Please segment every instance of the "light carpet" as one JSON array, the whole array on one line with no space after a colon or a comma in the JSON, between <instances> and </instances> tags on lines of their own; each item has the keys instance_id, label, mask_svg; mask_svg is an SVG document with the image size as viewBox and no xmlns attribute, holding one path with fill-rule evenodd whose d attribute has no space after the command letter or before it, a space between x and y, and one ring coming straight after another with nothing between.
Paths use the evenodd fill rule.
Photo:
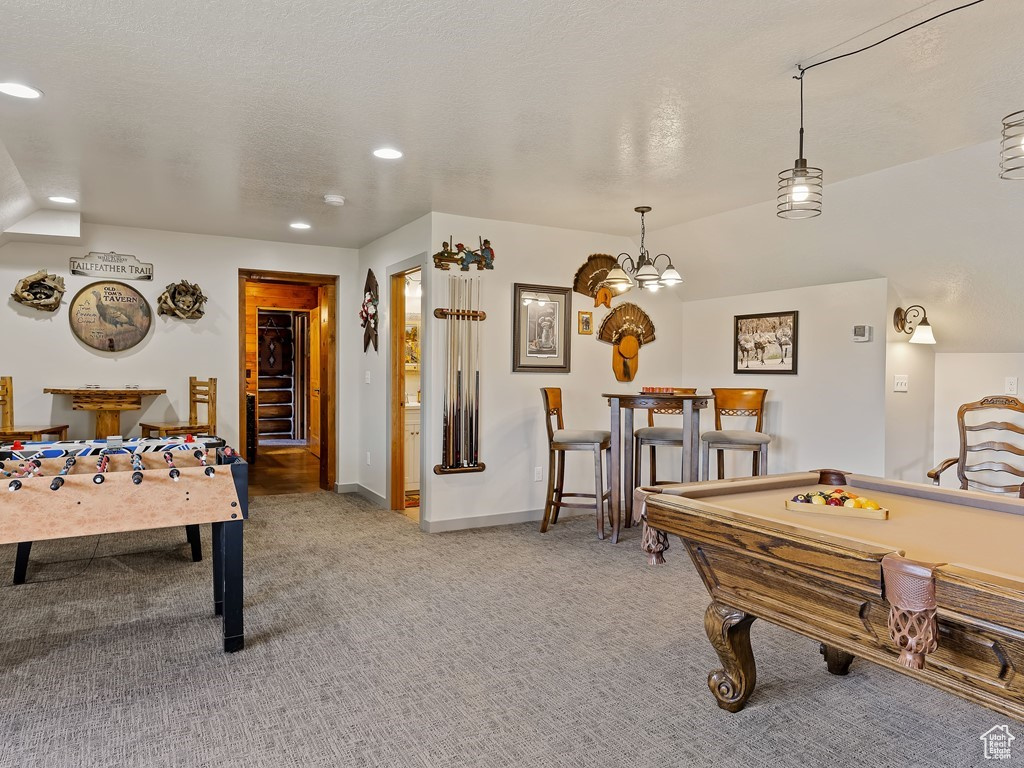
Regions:
<instances>
[{"instance_id":1,"label":"light carpet","mask_svg":"<svg viewBox=\"0 0 1024 768\"><path fill-rule=\"evenodd\" d=\"M276 768L322 766L631 766L961 766L993 764L982 757L981 733L1006 718L859 659L847 677L829 676L814 642L758 621L752 632L759 684L745 711L731 715L718 708L706 686L707 673L718 664L701 625L708 597L680 545L672 548L666 567L648 567L632 528L618 546L594 539L592 518L566 519L541 536L534 524L427 535L403 516L377 509L357 497L320 493L254 499L246 529L246 650L230 656L221 652L220 622L212 616L208 526L203 527L205 562L191 563L181 529L103 536L90 566L96 538L37 543L26 586L0 588L0 766L239 766ZM9 585L15 547L0 547L0 574ZM1010 764L1022 763L1024 745Z\"/></svg>"}]
</instances>

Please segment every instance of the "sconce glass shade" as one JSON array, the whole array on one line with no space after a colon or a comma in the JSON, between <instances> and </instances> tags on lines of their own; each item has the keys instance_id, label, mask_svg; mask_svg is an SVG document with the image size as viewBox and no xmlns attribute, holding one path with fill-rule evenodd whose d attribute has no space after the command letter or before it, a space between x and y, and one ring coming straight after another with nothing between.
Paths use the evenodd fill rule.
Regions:
<instances>
[{"instance_id":1,"label":"sconce glass shade","mask_svg":"<svg viewBox=\"0 0 1024 768\"><path fill-rule=\"evenodd\" d=\"M641 287L645 287L650 283L658 282L660 276L656 267L650 261L638 269L635 278Z\"/></svg>"},{"instance_id":2,"label":"sconce glass shade","mask_svg":"<svg viewBox=\"0 0 1024 768\"><path fill-rule=\"evenodd\" d=\"M621 292L625 290L632 285L632 281L622 267L617 265L609 271L603 282L605 284Z\"/></svg>"},{"instance_id":3,"label":"sconce glass shade","mask_svg":"<svg viewBox=\"0 0 1024 768\"><path fill-rule=\"evenodd\" d=\"M795 161L794 167L779 173L777 204L777 216L786 219L805 219L820 215L822 211L822 196L823 172L821 168L808 167L806 159L800 158Z\"/></svg>"},{"instance_id":4,"label":"sconce glass shade","mask_svg":"<svg viewBox=\"0 0 1024 768\"><path fill-rule=\"evenodd\" d=\"M1003 125L1000 155L1000 178L1010 180L1024 180L1024 109L1006 116L1003 120Z\"/></svg>"},{"instance_id":5,"label":"sconce glass shade","mask_svg":"<svg viewBox=\"0 0 1024 768\"><path fill-rule=\"evenodd\" d=\"M681 283L683 279L679 272L670 264L661 275L660 282L664 285L670 287Z\"/></svg>"},{"instance_id":6,"label":"sconce glass shade","mask_svg":"<svg viewBox=\"0 0 1024 768\"><path fill-rule=\"evenodd\" d=\"M910 338L908 343L923 344L937 344L931 327L927 319L924 319L918 324Z\"/></svg>"}]
</instances>

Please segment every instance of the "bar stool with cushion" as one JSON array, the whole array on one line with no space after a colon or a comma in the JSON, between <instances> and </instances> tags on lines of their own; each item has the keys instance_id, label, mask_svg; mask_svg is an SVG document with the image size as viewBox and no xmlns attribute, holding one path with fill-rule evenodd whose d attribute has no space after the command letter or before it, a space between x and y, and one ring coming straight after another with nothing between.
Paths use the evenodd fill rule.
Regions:
<instances>
[{"instance_id":1,"label":"bar stool with cushion","mask_svg":"<svg viewBox=\"0 0 1024 768\"><path fill-rule=\"evenodd\" d=\"M549 454L548 482L544 516L539 531L546 532L549 524L557 523L559 508L586 508L595 510L598 539L604 539L605 501L610 498L610 489L605 491L602 475L601 454L605 452L607 473L611 482L610 462L611 456L610 432L602 430L568 430L564 429L561 388L541 388L548 440ZM565 451L592 451L594 459L595 494L564 492L564 473ZM594 498L594 504L563 502L567 497Z\"/></svg>"},{"instance_id":2,"label":"bar stool with cushion","mask_svg":"<svg viewBox=\"0 0 1024 768\"><path fill-rule=\"evenodd\" d=\"M69 424L14 426L14 404L13 379L9 376L2 376L0 380L0 439L7 441L19 440L30 441L42 441L45 436L52 436L59 440L66 440Z\"/></svg>"},{"instance_id":3,"label":"bar stool with cushion","mask_svg":"<svg viewBox=\"0 0 1024 768\"><path fill-rule=\"evenodd\" d=\"M216 435L216 415L217 379L212 377L205 381L199 380L194 376L189 378L189 421L185 423L181 422L159 423L143 422L139 424L143 437L165 437L192 434ZM206 407L206 419L201 421L198 416L198 407L201 403Z\"/></svg>"},{"instance_id":4,"label":"bar stool with cushion","mask_svg":"<svg viewBox=\"0 0 1024 768\"><path fill-rule=\"evenodd\" d=\"M648 426L639 428L634 431L634 487L641 487L641 479L642 447L650 446L650 467L649 471L650 479L649 485L658 485L657 475L656 446L664 446L684 448L686 443L682 427L656 427L654 423L654 414L666 414L681 415L683 411L679 408L667 407L648 409ZM673 394L684 395L691 395L696 394L696 388L673 388Z\"/></svg>"},{"instance_id":5,"label":"bar stool with cushion","mask_svg":"<svg viewBox=\"0 0 1024 768\"><path fill-rule=\"evenodd\" d=\"M708 480L710 451L717 451L718 479L724 479L724 450L752 451L752 475L767 474L768 446L772 438L762 431L763 413L767 389L755 389L712 388L715 405L715 430L702 434L701 480ZM754 430L722 429L722 416L755 418Z\"/></svg>"}]
</instances>

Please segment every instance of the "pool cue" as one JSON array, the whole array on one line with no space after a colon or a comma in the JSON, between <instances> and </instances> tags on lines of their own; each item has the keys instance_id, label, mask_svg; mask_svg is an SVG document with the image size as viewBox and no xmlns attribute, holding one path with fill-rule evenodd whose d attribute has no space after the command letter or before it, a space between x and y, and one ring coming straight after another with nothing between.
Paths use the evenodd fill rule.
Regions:
<instances>
[{"instance_id":1,"label":"pool cue","mask_svg":"<svg viewBox=\"0 0 1024 768\"><path fill-rule=\"evenodd\" d=\"M456 294L455 315L453 319L456 337L454 365L455 377L455 404L454 443L455 448L454 459L454 466L461 466L462 459L461 450L462 385L461 366L461 331L462 331L459 312L461 311L462 295L462 281L456 277Z\"/></svg>"},{"instance_id":2,"label":"pool cue","mask_svg":"<svg viewBox=\"0 0 1024 768\"><path fill-rule=\"evenodd\" d=\"M480 313L482 312L482 281L478 281L475 334L475 350L476 348L474 373L475 381L475 390L474 405L475 409L472 464L479 465L480 406L480 376L481 360L480 339L482 330Z\"/></svg>"},{"instance_id":3,"label":"pool cue","mask_svg":"<svg viewBox=\"0 0 1024 768\"><path fill-rule=\"evenodd\" d=\"M450 355L450 324L446 322L446 347L445 351L446 359L446 364L443 399L443 410L442 417L443 421L442 434L443 438L442 453L442 467L448 467L450 455L448 441L449 417L448 407L449 397L450 367L447 359ZM451 280L449 277L448 286L449 297L448 306L451 307Z\"/></svg>"}]
</instances>

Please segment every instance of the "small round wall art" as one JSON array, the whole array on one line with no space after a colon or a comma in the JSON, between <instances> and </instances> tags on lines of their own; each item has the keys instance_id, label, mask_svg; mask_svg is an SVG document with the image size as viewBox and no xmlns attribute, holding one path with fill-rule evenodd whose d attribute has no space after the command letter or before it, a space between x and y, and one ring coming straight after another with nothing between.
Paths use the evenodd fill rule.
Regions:
<instances>
[{"instance_id":1,"label":"small round wall art","mask_svg":"<svg viewBox=\"0 0 1024 768\"><path fill-rule=\"evenodd\" d=\"M85 344L95 349L110 352L120 352L134 347L146 337L152 322L152 311L146 299L132 287L119 282L101 281L88 285L76 294L70 305L69 316L71 328L76 337Z\"/></svg>"}]
</instances>

